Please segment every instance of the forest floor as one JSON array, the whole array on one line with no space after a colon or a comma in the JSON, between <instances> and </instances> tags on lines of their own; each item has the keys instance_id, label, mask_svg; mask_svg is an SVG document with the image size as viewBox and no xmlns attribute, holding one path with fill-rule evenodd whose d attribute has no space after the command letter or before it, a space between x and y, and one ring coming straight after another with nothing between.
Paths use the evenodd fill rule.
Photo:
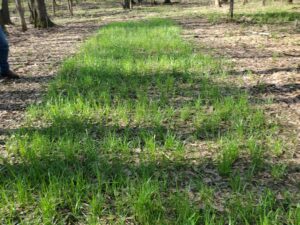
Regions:
<instances>
[{"instance_id":1,"label":"forest floor","mask_svg":"<svg viewBox=\"0 0 300 225\"><path fill-rule=\"evenodd\" d=\"M254 176L249 185L257 192L266 187L271 188L275 194L275 200L280 202L285 199L285 191L291 193L294 199L298 198L300 183L300 60L300 39L299 30L293 22L275 23L256 23L251 19L251 15L241 16L234 22L220 20L227 8L218 10L191 4L150 7L137 7L132 12L124 11L117 5L104 9L87 3L77 8L77 15L73 17L64 17L62 12L54 19L60 26L44 30L38 30L31 28L25 33L20 32L18 27L8 26L10 46L10 63L12 68L21 75L21 79L14 81L0 80L0 148L1 156L14 162L15 153L7 153L6 148L6 140L24 125L26 114L29 106L41 104L49 83L56 75L65 59L77 53L80 45L89 37L94 36L101 26L117 21L134 20L162 17L174 19L183 28L182 37L194 44L195 50L225 61L222 65L228 73L226 80L234 84L240 90L246 90L249 94L251 102L266 112L268 120L278 122L280 129L276 136L282 140L272 147L280 149L275 157L270 157L267 164L277 165L267 170L263 170ZM204 184L211 188L205 191L209 192L214 189L214 206L217 212L221 214L228 211L224 206L224 201L228 196L223 197L223 192L233 193L227 189L240 189L240 181L234 180L219 175L217 169L205 164L202 176ZM207 143L198 142L189 144L194 152L183 157L187 160L194 160L203 157L209 157L209 152L197 152L197 148L207 148ZM180 176L197 176L199 168L191 166L193 168L179 168ZM289 9L299 17L299 3ZM234 166L248 167L247 163L239 160ZM210 17L216 11L220 18ZM146 183L144 188L156 188L156 184L148 187ZM130 178L132 171L124 171ZM134 219L126 218L128 223ZM169 174L165 171L167 175L174 175L174 171ZM184 109L181 114L184 118ZM232 182L234 187L229 187Z\"/></svg>"},{"instance_id":2,"label":"forest floor","mask_svg":"<svg viewBox=\"0 0 300 225\"><path fill-rule=\"evenodd\" d=\"M105 24L116 21L134 20L157 17L164 11L163 17L172 18L178 21L184 30L183 36L204 51L217 57L222 57L231 61L232 79L242 88L246 88L252 93L254 98L268 100L273 102L263 105L270 115L279 119L284 127L283 132L285 137L289 139L289 148L294 152L292 161L299 165L300 155L300 71L300 43L299 30L293 23L277 24L258 24L247 21L243 23L239 22L233 23L219 20L213 21L209 18L211 14L215 13L223 15L227 9L226 7L220 10L212 9L194 4L186 4L183 9L179 6L164 6L160 9L152 8L139 8L134 12L123 11L117 4L104 9L103 5L96 7L92 4L86 4L78 6L78 14L74 17L65 16L65 9L58 13L57 18L59 26L45 30L38 30L31 27L26 33L21 32L19 26L9 26L10 56L9 60L12 68L21 75L21 79L16 81L1 81L0 92L0 148L4 154L4 138L22 125L22 120L25 115L26 107L34 103L38 103L46 89L48 81L53 78L64 59L77 52L81 43L89 37ZM17 23L18 18L13 16L13 22ZM297 4L291 8L297 11ZM205 16L197 16L201 13Z\"/></svg>"},{"instance_id":3,"label":"forest floor","mask_svg":"<svg viewBox=\"0 0 300 225\"><path fill-rule=\"evenodd\" d=\"M185 37L198 45L201 50L219 57L226 58L232 62L229 70L231 75L229 79L242 88L247 89L252 96L254 102L258 102L264 108L271 118L277 118L283 126L280 134L286 141L288 151L284 154L292 165L292 169L288 172L288 178L295 181L300 179L299 167L300 163L300 37L299 33L293 24L282 26L271 24L258 25L254 24L224 23L212 23L204 18L187 18L178 22L185 28L184 35Z\"/></svg>"},{"instance_id":4,"label":"forest floor","mask_svg":"<svg viewBox=\"0 0 300 225\"><path fill-rule=\"evenodd\" d=\"M92 21L88 21L83 23L76 23L64 24L63 26L52 28L45 30L39 30L31 28L25 33L21 32L19 27L8 27L10 47L10 56L9 60L12 69L20 75L22 79L16 80L1 80L0 91L0 140L2 152L4 147L4 139L9 134L21 126L25 113L26 107L34 103L38 103L46 90L48 82L53 78L64 59L69 56L75 53L82 42L94 32L98 30L100 25Z\"/></svg>"},{"instance_id":5,"label":"forest floor","mask_svg":"<svg viewBox=\"0 0 300 225\"><path fill-rule=\"evenodd\" d=\"M20 25L8 25L7 28L9 34L10 52L9 61L12 69L21 76L21 79L15 81L9 80L1 80L0 91L0 152L5 155L5 139L15 130L21 127L25 112L27 107L34 103L38 103L46 90L48 82L54 77L63 61L77 52L84 41L98 31L101 26L116 21L123 21L143 18L147 16L151 16L151 13L141 14L131 13L122 9L119 4L102 4L84 3L75 7L76 13L74 17L69 16L66 7L62 6L55 16L55 22L58 26L44 30L36 29L29 25L28 31L22 33ZM18 24L18 19L17 15L12 15L12 22ZM158 15L155 11L154 16Z\"/></svg>"}]
</instances>

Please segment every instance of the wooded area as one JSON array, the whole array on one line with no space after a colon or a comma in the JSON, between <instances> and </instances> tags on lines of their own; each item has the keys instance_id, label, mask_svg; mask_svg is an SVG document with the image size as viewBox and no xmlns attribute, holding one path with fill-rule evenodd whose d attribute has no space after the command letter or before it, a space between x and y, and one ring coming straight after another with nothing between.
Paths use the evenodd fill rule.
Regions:
<instances>
[{"instance_id":1,"label":"wooded area","mask_svg":"<svg viewBox=\"0 0 300 225\"><path fill-rule=\"evenodd\" d=\"M0 224L118 224L239 225L244 224L275 225L300 225L300 16L300 0L120 0L2 0L0 23L6 33L10 51L8 60L10 67L19 77L3 76L3 60L7 55L7 43L0 43Z\"/></svg>"},{"instance_id":2,"label":"wooded area","mask_svg":"<svg viewBox=\"0 0 300 225\"><path fill-rule=\"evenodd\" d=\"M29 0L26 2L28 5L28 9L30 13L29 22L30 24L34 24L35 28L46 28L51 27L55 25L50 19L48 15L46 4L45 0ZM150 0L149 2L146 0L138 0L137 2L133 0L125 0L121 4L124 9L133 9L135 5L141 6L144 4L149 4L153 6L161 4L172 4L172 0L164 0L162 3L155 0ZM1 16L0 23L2 25L12 24L10 19L9 6L9 0L2 0ZM24 8L21 0L15 0L15 8L18 12L22 26L23 31L26 31L26 25L24 12ZM234 10L234 0L215 0L214 4L217 7L221 7L225 4L229 4L229 13L231 18L233 18ZM68 0L66 1L61 1L60 4L67 5L70 15L73 16L73 4L74 6L73 0ZM58 6L56 0L51 1L52 7L52 13L54 17L56 13L56 9ZM262 6L266 6L266 0L262 0ZM293 0L287 0L287 4L293 4ZM247 0L243 0L242 4L245 5L249 2ZM180 4L180 2L174 2L174 4ZM78 4L79 0L75 2Z\"/></svg>"}]
</instances>

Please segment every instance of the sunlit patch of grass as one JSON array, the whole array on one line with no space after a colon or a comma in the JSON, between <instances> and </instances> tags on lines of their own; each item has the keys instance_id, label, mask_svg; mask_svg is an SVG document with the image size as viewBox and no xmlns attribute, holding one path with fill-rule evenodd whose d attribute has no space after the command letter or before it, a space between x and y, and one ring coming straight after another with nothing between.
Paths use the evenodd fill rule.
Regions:
<instances>
[{"instance_id":1,"label":"sunlit patch of grass","mask_svg":"<svg viewBox=\"0 0 300 225\"><path fill-rule=\"evenodd\" d=\"M293 5L291 5L284 3L269 3L265 6L260 6L261 2L252 1L245 5L237 4L234 11L234 16L233 21L240 22L258 24L284 24L288 23L293 22L300 19L300 13L294 9ZM223 9L215 10L209 9L203 10L205 9L198 9L208 18L210 22L216 23L229 20L229 16L228 11Z\"/></svg>"},{"instance_id":2,"label":"sunlit patch of grass","mask_svg":"<svg viewBox=\"0 0 300 225\"><path fill-rule=\"evenodd\" d=\"M232 21L239 22L237 23L260 24L283 24L296 21L300 19L300 13L296 12L290 12L278 10L278 11L263 12L255 13L242 13L238 12L234 14L234 17ZM229 20L228 16L225 15L227 14L220 13L216 12L218 13L207 13L206 16L210 22L215 23L224 22L228 22Z\"/></svg>"},{"instance_id":3,"label":"sunlit patch of grass","mask_svg":"<svg viewBox=\"0 0 300 225\"><path fill-rule=\"evenodd\" d=\"M242 19L244 17L248 17L248 21L251 22L261 24L279 24L283 23L292 22L300 19L300 13L298 12L290 12L278 10L279 11L271 11L271 10L268 12L263 12L250 14L244 13L246 14L236 14L235 17L238 20Z\"/></svg>"},{"instance_id":4,"label":"sunlit patch of grass","mask_svg":"<svg viewBox=\"0 0 300 225\"><path fill-rule=\"evenodd\" d=\"M33 107L28 111L26 127L21 128L6 144L10 155L0 169L0 220L2 224L25 224L29 221L34 224L220 224L228 223L237 224L273 224L289 220L293 224L299 216L299 208L289 203L284 205L278 202L271 191L263 195L253 192L243 198L237 193L244 192L249 181L240 177L233 177L236 172L234 166L237 161L247 157L250 162L250 169L265 162L263 158L272 153L270 149L274 142L279 155L281 145L272 132L273 125L267 122L263 112L251 105L247 93L230 83L222 82L218 78L226 74L219 60L195 51L192 45L184 41L180 36L181 29L172 21L159 19L145 21L121 23L114 23L102 28L96 36L87 41L77 55L67 60L63 65L58 75L49 87L43 103ZM192 145L195 140L205 143L212 142L216 145L216 154L209 159L196 158L196 164L186 159L190 152L188 144ZM216 187L204 184L205 164L210 165L213 176L223 180L232 191L226 195ZM284 168L274 167L272 171L273 176L279 179L285 172ZM199 147L196 151L205 151Z\"/></svg>"}]
</instances>

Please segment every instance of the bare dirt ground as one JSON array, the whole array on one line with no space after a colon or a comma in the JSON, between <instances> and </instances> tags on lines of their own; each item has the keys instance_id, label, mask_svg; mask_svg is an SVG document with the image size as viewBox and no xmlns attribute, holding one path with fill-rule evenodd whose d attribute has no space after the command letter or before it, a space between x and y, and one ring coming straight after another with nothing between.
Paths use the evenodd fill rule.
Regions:
<instances>
[{"instance_id":1,"label":"bare dirt ground","mask_svg":"<svg viewBox=\"0 0 300 225\"><path fill-rule=\"evenodd\" d=\"M143 16L137 17L124 10L118 5L105 5L105 6L86 3L78 6L77 16L70 17L64 8L60 11L54 21L58 26L47 29L36 29L30 26L27 32L21 32L20 26L7 26L10 48L9 61L11 68L22 77L18 80L0 80L0 155L6 155L5 146L5 141L9 135L22 126L24 119L26 108L32 104L40 102L49 82L56 74L63 60L76 53L81 43L96 32L103 25L111 22L142 18ZM14 23L18 23L18 17L11 17ZM95 11L89 13L90 8Z\"/></svg>"},{"instance_id":2,"label":"bare dirt ground","mask_svg":"<svg viewBox=\"0 0 300 225\"><path fill-rule=\"evenodd\" d=\"M213 24L202 18L186 18L188 19L179 21L184 28L184 36L197 44L199 48L206 50L208 53L227 58L232 63L231 74L232 81L241 88L249 90L254 102L260 102L261 106L265 109L271 119L279 120L282 126L280 134L286 141L287 145L286 150L278 161L284 161L289 163L289 180L293 182L300 179L300 37L299 32L291 25L284 26L266 25L262 26L246 24L225 23Z\"/></svg>"},{"instance_id":3,"label":"bare dirt ground","mask_svg":"<svg viewBox=\"0 0 300 225\"><path fill-rule=\"evenodd\" d=\"M23 121L25 108L33 103L40 101L42 95L46 88L46 85L56 73L61 62L67 57L75 53L78 48L79 44L99 28L100 24L96 20L77 23L70 23L45 30L40 30L31 28L25 33L21 32L19 27L12 26L8 27L10 47L10 55L9 59L12 69L20 75L21 79L13 81L11 80L2 80L0 84L0 151L4 149L4 141L8 134L21 126Z\"/></svg>"},{"instance_id":4,"label":"bare dirt ground","mask_svg":"<svg viewBox=\"0 0 300 225\"><path fill-rule=\"evenodd\" d=\"M71 17L65 5L61 5L56 15L53 20L58 26L47 29L36 29L30 26L27 32L21 32L20 25L6 26L9 34L8 38L10 45L9 61L11 68L21 76L21 79L13 81L9 80L0 80L0 155L6 155L5 146L5 141L13 131L21 127L24 121L25 111L27 107L34 103L38 103L45 92L49 82L56 74L63 60L76 53L81 43L96 32L102 26L111 22L131 20L144 18L147 14L134 11L124 11L119 3L109 3L105 2L97 4L85 2L75 7L75 16ZM18 24L19 20L17 14L11 17L13 23ZM51 11L47 13L51 14Z\"/></svg>"}]
</instances>

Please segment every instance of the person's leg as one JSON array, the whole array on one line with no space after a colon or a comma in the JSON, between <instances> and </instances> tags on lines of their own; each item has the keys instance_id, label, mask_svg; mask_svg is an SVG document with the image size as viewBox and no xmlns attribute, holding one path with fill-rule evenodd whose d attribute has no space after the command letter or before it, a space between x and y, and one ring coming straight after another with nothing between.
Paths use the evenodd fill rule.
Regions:
<instances>
[{"instance_id":1,"label":"person's leg","mask_svg":"<svg viewBox=\"0 0 300 225\"><path fill-rule=\"evenodd\" d=\"M3 77L13 79L18 79L19 77L18 75L9 69L8 57L9 47L7 39L2 27L0 25L0 77Z\"/></svg>"},{"instance_id":2,"label":"person's leg","mask_svg":"<svg viewBox=\"0 0 300 225\"><path fill-rule=\"evenodd\" d=\"M0 70L1 74L6 74L9 70L8 58L9 46L7 41L6 36L1 26L0 27Z\"/></svg>"}]
</instances>

